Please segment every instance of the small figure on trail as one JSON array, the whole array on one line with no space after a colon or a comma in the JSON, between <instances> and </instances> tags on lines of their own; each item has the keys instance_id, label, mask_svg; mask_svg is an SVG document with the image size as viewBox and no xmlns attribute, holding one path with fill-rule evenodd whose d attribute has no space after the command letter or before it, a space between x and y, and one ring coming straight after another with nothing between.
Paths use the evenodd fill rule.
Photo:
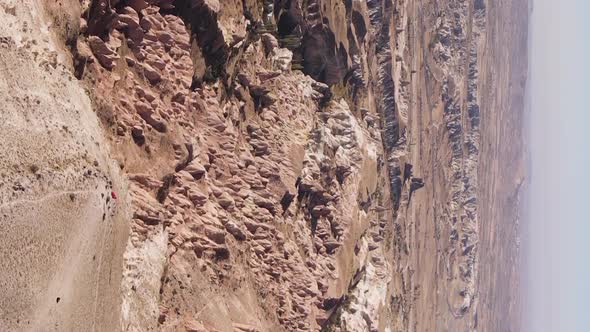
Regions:
<instances>
[{"instance_id":1,"label":"small figure on trail","mask_svg":"<svg viewBox=\"0 0 590 332\"><path fill-rule=\"evenodd\" d=\"M116 200L117 198L117 196L115 192L113 191L111 191L111 198Z\"/></svg>"}]
</instances>

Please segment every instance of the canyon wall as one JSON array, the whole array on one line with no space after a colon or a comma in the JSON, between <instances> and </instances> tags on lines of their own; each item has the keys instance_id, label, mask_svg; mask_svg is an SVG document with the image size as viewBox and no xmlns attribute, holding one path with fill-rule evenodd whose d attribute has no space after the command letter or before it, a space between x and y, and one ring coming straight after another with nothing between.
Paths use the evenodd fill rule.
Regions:
<instances>
[{"instance_id":1,"label":"canyon wall","mask_svg":"<svg viewBox=\"0 0 590 332\"><path fill-rule=\"evenodd\" d=\"M102 330L149 331L461 331L484 330L505 313L496 309L514 302L503 295L481 307L479 301L493 292L496 270L480 269L482 241L487 254L498 248L492 228L513 216L517 208L499 217L493 210L515 204L493 200L520 185L522 168L498 184L493 180L505 173L494 161L512 152L503 167L519 168L522 145L518 120L506 128L502 114L519 111L515 95L494 104L498 94L526 77L526 65L521 70L496 61L521 49L522 38L503 43L502 38L527 35L521 26L502 24L510 16L498 5L481 0L422 1L418 0L110 0L12 3L2 0L4 23L12 32L2 39L2 64L6 91L13 80L19 82L6 103L2 151L12 151L2 168L9 171L0 207L6 232L31 232L32 246L47 240L43 253L27 249L28 262L50 257L33 279L11 287L31 290L26 296L16 292L0 299L0 322L10 328L58 329L80 327ZM2 243L8 257L20 258L18 234ZM6 287L20 272L17 268L0 279ZM488 254L484 264L501 269L503 263ZM513 0L515 11L526 16L526 5ZM517 248L502 246L508 259L517 253ZM510 232L500 240L512 244L516 235ZM501 289L509 293L516 285L510 283ZM21 308L10 307L11 300L23 303Z\"/></svg>"}]
</instances>

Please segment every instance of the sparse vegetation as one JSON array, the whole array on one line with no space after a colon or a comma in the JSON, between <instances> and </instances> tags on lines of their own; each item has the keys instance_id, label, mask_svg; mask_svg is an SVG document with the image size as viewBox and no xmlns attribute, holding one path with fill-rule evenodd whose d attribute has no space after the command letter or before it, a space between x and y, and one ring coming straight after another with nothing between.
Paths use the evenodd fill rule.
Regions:
<instances>
[{"instance_id":1,"label":"sparse vegetation","mask_svg":"<svg viewBox=\"0 0 590 332\"><path fill-rule=\"evenodd\" d=\"M112 106L106 103L98 101L97 103L96 101L96 108L95 106L96 113L101 122L105 127L106 128L112 128L115 126L116 122L116 116L112 108Z\"/></svg>"},{"instance_id":2,"label":"sparse vegetation","mask_svg":"<svg viewBox=\"0 0 590 332\"><path fill-rule=\"evenodd\" d=\"M39 171L39 167L37 165L33 164L31 166L30 164L29 170L34 174L35 174Z\"/></svg>"}]
</instances>

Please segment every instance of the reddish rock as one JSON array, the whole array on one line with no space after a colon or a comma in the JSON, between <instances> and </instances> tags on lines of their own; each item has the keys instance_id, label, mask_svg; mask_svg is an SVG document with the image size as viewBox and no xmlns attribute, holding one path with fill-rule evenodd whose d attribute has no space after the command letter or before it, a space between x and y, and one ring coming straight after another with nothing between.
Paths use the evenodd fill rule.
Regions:
<instances>
[{"instance_id":1,"label":"reddish rock","mask_svg":"<svg viewBox=\"0 0 590 332\"><path fill-rule=\"evenodd\" d=\"M198 160L193 160L192 162L188 164L184 170L185 171L189 173L194 179L198 180L202 178L207 172L204 166L197 161Z\"/></svg>"},{"instance_id":2,"label":"reddish rock","mask_svg":"<svg viewBox=\"0 0 590 332\"><path fill-rule=\"evenodd\" d=\"M208 225L206 225L204 229L204 232L207 237L213 241L218 244L224 244L225 242L225 231L221 230L216 227Z\"/></svg>"},{"instance_id":3,"label":"reddish rock","mask_svg":"<svg viewBox=\"0 0 590 332\"><path fill-rule=\"evenodd\" d=\"M116 63L120 58L118 54L113 50L107 46L107 45L103 40L96 36L89 36L88 39L88 43L94 55L102 66L108 69L113 69Z\"/></svg>"},{"instance_id":4,"label":"reddish rock","mask_svg":"<svg viewBox=\"0 0 590 332\"><path fill-rule=\"evenodd\" d=\"M197 206L201 206L205 204L208 199L208 197L199 191L195 189L191 189L188 194L188 198Z\"/></svg>"},{"instance_id":5,"label":"reddish rock","mask_svg":"<svg viewBox=\"0 0 590 332\"><path fill-rule=\"evenodd\" d=\"M246 234L244 230L240 228L237 224L231 221L230 221L225 224L225 226L226 230L231 234L238 240L242 241L246 240Z\"/></svg>"},{"instance_id":6,"label":"reddish rock","mask_svg":"<svg viewBox=\"0 0 590 332\"><path fill-rule=\"evenodd\" d=\"M263 42L265 53L267 54L278 48L279 46L277 39L271 34L269 33L263 33L261 37Z\"/></svg>"},{"instance_id":7,"label":"reddish rock","mask_svg":"<svg viewBox=\"0 0 590 332\"><path fill-rule=\"evenodd\" d=\"M159 83L162 79L162 77L160 73L155 69L149 65L144 63L143 65L142 63L143 72L145 76L149 81L150 83L155 84Z\"/></svg>"},{"instance_id":8,"label":"reddish rock","mask_svg":"<svg viewBox=\"0 0 590 332\"><path fill-rule=\"evenodd\" d=\"M219 205L225 209L230 209L234 207L235 206L235 202L234 200L228 193L224 192L219 196L218 201Z\"/></svg>"}]
</instances>

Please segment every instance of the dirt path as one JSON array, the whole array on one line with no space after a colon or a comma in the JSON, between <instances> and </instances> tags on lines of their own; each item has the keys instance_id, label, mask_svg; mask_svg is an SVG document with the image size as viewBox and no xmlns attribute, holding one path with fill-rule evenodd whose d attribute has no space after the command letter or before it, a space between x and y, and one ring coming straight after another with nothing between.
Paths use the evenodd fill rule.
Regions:
<instances>
[{"instance_id":1,"label":"dirt path","mask_svg":"<svg viewBox=\"0 0 590 332\"><path fill-rule=\"evenodd\" d=\"M69 198L71 194L75 195L88 193L92 192L96 192L96 190L78 190L76 191L61 191L54 193L49 193L45 195L40 196L35 199L20 199L8 202L0 205L0 210L4 208L27 203L28 204L38 204L49 199L55 198L61 196L65 195L67 194Z\"/></svg>"}]
</instances>

